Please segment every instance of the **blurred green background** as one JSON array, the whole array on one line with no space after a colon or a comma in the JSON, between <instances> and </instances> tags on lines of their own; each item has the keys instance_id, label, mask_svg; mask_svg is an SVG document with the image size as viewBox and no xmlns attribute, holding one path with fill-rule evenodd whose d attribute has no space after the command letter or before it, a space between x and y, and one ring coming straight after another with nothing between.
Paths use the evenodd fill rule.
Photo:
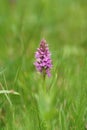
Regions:
<instances>
[{"instance_id":1,"label":"blurred green background","mask_svg":"<svg viewBox=\"0 0 87 130\"><path fill-rule=\"evenodd\" d=\"M20 93L20 96L10 95L0 95L0 130L83 130L87 129L87 105L86 101L87 97L87 77L87 29L87 0L25 0L0 0L0 89L11 89L16 91ZM34 62L34 56L36 49L39 45L40 41L43 37L46 39L49 45L50 50L52 54L53 65L52 74L51 80L47 78L47 86L52 86L51 92L48 87L49 94L44 95L40 87L41 83L40 75L37 73L33 64ZM42 100L37 100L37 97Z\"/></svg>"}]
</instances>

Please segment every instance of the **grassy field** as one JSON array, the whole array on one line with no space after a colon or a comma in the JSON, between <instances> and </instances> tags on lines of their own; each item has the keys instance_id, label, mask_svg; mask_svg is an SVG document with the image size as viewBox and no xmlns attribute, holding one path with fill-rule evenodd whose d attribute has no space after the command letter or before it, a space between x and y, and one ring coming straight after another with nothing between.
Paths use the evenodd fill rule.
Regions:
<instances>
[{"instance_id":1,"label":"grassy field","mask_svg":"<svg viewBox=\"0 0 87 130\"><path fill-rule=\"evenodd\" d=\"M38 0L0 0L0 91L5 93L2 94L0 93L0 130L87 130L87 67L87 1L85 0ZM37 72L33 64L35 60L34 56L37 48L42 38L46 39L49 45L50 50L52 55L53 65L52 72L51 70L52 75L49 79L47 76L45 84L46 86L46 91L44 91L43 82L42 76ZM20 94L18 95L14 94L14 90ZM8 94L4 92L6 90L10 90Z\"/></svg>"}]
</instances>

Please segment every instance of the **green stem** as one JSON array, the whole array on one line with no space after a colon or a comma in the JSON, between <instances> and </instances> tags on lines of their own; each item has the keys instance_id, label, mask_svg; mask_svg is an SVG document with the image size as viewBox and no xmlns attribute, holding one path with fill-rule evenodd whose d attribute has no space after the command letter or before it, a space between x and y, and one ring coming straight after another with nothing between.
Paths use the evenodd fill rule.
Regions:
<instances>
[{"instance_id":1,"label":"green stem","mask_svg":"<svg viewBox=\"0 0 87 130\"><path fill-rule=\"evenodd\" d=\"M44 72L43 77L43 85L44 91L46 94L46 74Z\"/></svg>"}]
</instances>

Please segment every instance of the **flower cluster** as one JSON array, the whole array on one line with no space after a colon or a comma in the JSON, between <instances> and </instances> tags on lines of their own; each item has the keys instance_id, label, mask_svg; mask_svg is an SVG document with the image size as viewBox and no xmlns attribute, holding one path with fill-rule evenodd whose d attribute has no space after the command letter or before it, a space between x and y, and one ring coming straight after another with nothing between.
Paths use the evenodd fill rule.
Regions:
<instances>
[{"instance_id":1,"label":"flower cluster","mask_svg":"<svg viewBox=\"0 0 87 130\"><path fill-rule=\"evenodd\" d=\"M51 52L50 54L49 49L48 44L47 44L45 39L42 39L40 43L40 47L38 48L36 53L35 54L36 62L34 64L37 70L38 71L45 75L47 74L49 78L51 76L50 71L50 70L52 67Z\"/></svg>"}]
</instances>

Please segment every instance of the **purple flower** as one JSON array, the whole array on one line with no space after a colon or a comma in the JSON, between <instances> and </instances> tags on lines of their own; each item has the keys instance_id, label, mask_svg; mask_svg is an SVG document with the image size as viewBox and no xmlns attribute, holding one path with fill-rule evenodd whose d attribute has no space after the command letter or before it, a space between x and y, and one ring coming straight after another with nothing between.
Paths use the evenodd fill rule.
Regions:
<instances>
[{"instance_id":1,"label":"purple flower","mask_svg":"<svg viewBox=\"0 0 87 130\"><path fill-rule=\"evenodd\" d=\"M38 48L36 54L35 52L35 56L36 62L34 64L37 70L38 71L44 75L46 75L47 74L49 78L51 76L50 71L50 70L52 67L51 52L50 54L49 49L48 44L47 44L45 39L42 39L40 43L40 47Z\"/></svg>"}]
</instances>

